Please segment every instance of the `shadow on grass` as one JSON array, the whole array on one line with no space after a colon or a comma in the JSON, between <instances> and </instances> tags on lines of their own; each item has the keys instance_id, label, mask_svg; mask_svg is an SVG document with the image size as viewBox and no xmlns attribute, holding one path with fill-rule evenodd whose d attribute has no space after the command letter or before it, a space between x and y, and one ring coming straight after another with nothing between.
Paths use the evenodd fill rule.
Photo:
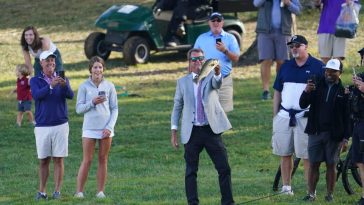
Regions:
<instances>
[{"instance_id":1,"label":"shadow on grass","mask_svg":"<svg viewBox=\"0 0 364 205\"><path fill-rule=\"evenodd\" d=\"M185 61L187 67L187 60L186 53L188 52L164 52L160 53L155 53L151 54L150 60L149 63L165 63L174 62ZM126 67L124 68L132 67L132 66L125 63L123 58L116 58L114 59L107 59L106 63L107 68ZM88 60L84 60L86 61L81 61L77 63L73 63L65 64L65 68L66 67L71 70L79 71L80 70L88 67ZM64 41L65 43L67 42L68 44L68 41Z\"/></svg>"}]
</instances>

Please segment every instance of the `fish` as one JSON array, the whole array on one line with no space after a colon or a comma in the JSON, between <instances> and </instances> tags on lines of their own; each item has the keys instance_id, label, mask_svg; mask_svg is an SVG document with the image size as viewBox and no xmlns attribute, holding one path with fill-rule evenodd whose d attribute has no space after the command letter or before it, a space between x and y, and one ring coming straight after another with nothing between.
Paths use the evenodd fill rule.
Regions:
<instances>
[{"instance_id":1,"label":"fish","mask_svg":"<svg viewBox=\"0 0 364 205\"><path fill-rule=\"evenodd\" d=\"M204 78L218 65L219 65L219 60L217 59L207 59L209 60L205 61L200 70L200 73L199 73L197 78L195 80L196 83L200 81Z\"/></svg>"}]
</instances>

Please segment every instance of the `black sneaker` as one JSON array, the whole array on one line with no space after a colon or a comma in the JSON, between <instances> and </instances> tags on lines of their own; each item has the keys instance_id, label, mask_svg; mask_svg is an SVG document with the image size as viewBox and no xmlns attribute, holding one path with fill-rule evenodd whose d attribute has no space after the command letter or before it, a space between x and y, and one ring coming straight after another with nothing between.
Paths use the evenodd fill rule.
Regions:
<instances>
[{"instance_id":1,"label":"black sneaker","mask_svg":"<svg viewBox=\"0 0 364 205\"><path fill-rule=\"evenodd\" d=\"M307 194L303 199L303 201L311 202L315 201L316 197L315 195Z\"/></svg>"},{"instance_id":2,"label":"black sneaker","mask_svg":"<svg viewBox=\"0 0 364 205\"><path fill-rule=\"evenodd\" d=\"M358 200L358 205L364 205L364 198L361 197L359 201Z\"/></svg>"},{"instance_id":3,"label":"black sneaker","mask_svg":"<svg viewBox=\"0 0 364 205\"><path fill-rule=\"evenodd\" d=\"M333 200L333 195L331 194L329 194L325 196L325 201L328 202L332 202Z\"/></svg>"},{"instance_id":4,"label":"black sneaker","mask_svg":"<svg viewBox=\"0 0 364 205\"><path fill-rule=\"evenodd\" d=\"M262 99L263 100L267 100L271 99L271 96L269 92L270 91L264 90L262 94L261 100Z\"/></svg>"},{"instance_id":5,"label":"black sneaker","mask_svg":"<svg viewBox=\"0 0 364 205\"><path fill-rule=\"evenodd\" d=\"M55 192L57 191L53 192L52 198L55 199L60 199L61 197L61 193L59 192Z\"/></svg>"},{"instance_id":6,"label":"black sneaker","mask_svg":"<svg viewBox=\"0 0 364 205\"><path fill-rule=\"evenodd\" d=\"M37 201L42 200L40 199L48 200L48 198L47 194L42 194L41 192L37 192L35 199Z\"/></svg>"}]
</instances>

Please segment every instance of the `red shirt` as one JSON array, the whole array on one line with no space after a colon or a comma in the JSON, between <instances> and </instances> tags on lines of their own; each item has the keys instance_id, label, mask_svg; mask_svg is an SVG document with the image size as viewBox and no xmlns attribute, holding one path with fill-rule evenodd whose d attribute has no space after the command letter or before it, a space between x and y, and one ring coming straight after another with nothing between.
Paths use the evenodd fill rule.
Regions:
<instances>
[{"instance_id":1,"label":"red shirt","mask_svg":"<svg viewBox=\"0 0 364 205\"><path fill-rule=\"evenodd\" d=\"M27 101L32 100L31 92L30 90L29 79L27 77L23 76L22 78L18 78L17 81L17 100L18 100L24 101L29 100Z\"/></svg>"}]
</instances>

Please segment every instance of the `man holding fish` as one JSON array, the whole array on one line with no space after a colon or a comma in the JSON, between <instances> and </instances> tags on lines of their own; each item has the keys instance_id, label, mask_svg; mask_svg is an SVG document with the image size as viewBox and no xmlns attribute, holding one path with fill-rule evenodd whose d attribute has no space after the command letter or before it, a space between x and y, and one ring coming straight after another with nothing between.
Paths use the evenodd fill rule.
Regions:
<instances>
[{"instance_id":1,"label":"man holding fish","mask_svg":"<svg viewBox=\"0 0 364 205\"><path fill-rule=\"evenodd\" d=\"M171 143L174 148L178 150L179 144L177 138L177 132L178 124L181 118L181 141L184 146L184 156L186 164L185 183L186 196L189 205L195 205L199 204L197 189L197 175L199 160L199 155L204 148L212 160L219 175L219 181L221 196L221 205L234 205L232 193L231 170L228 161L227 151L222 140L221 135L224 131L231 129L231 125L219 101L218 90L221 87L223 79L218 60L210 59L205 62L203 50L194 48L188 52L189 69L190 73L179 79L178 78L174 100L174 105L171 117Z\"/></svg>"},{"instance_id":2,"label":"man holding fish","mask_svg":"<svg viewBox=\"0 0 364 205\"><path fill-rule=\"evenodd\" d=\"M223 16L219 13L215 12L210 15L209 22L210 31L202 34L198 37L195 43L194 48L199 48L203 50L207 59L217 59L220 61L221 69L222 76L224 79L218 93L219 95L219 100L225 112L229 112L233 110L233 81L231 75L232 67L232 63L238 61L240 53L240 48L235 36L223 30L224 20Z\"/></svg>"}]
</instances>

